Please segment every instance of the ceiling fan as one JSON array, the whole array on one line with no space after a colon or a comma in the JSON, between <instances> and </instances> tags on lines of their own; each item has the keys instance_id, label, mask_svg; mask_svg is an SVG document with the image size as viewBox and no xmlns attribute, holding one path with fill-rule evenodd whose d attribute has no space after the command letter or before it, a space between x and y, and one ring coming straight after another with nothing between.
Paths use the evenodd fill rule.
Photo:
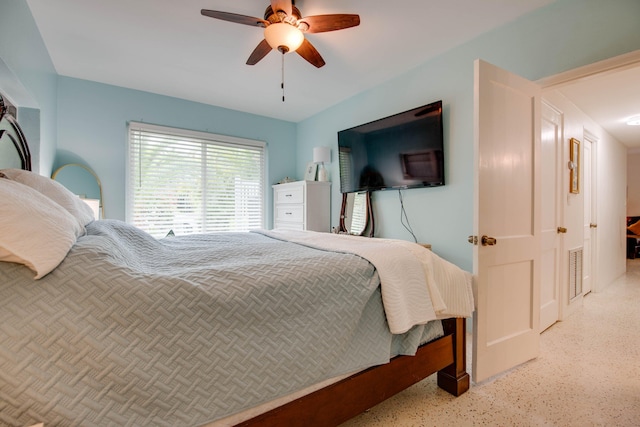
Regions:
<instances>
[{"instance_id":1,"label":"ceiling fan","mask_svg":"<svg viewBox=\"0 0 640 427\"><path fill-rule=\"evenodd\" d=\"M356 26L360 24L359 14L331 14L302 17L300 11L294 4L294 0L271 0L270 5L266 8L263 19L227 12L204 9L200 10L202 15L231 22L264 28L264 38L250 55L246 63L250 65L255 65L273 49L279 50L282 54L295 51L307 61L316 67L320 68L326 64L323 58L311 43L304 37L304 33L316 33L340 30Z\"/></svg>"}]
</instances>

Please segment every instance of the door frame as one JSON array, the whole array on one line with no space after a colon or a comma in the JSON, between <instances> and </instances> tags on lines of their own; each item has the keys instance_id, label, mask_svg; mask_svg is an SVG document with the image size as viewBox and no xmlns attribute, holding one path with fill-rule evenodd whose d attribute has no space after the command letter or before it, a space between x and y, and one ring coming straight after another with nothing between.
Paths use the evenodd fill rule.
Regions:
<instances>
[{"instance_id":1,"label":"door frame","mask_svg":"<svg viewBox=\"0 0 640 427\"><path fill-rule=\"evenodd\" d=\"M565 289L565 283L562 279L567 273L562 254L564 253L564 234L566 230L564 220L564 197L566 190L564 175L564 158L563 154L564 128L564 114L542 96L541 102L541 121L547 120L557 126L558 132L555 149L555 201L554 221L553 231L545 230L542 224L541 237L542 255L543 257L546 244L550 248L550 242L544 239L551 238L545 234L553 232L555 255L553 261L555 270L554 277L553 292L556 298L555 303L547 307L546 311L542 311L546 302L542 299L544 291L550 290L545 283L541 282L540 296L541 300L540 329L541 333L561 319L562 306L564 302L563 293ZM550 167L543 157L541 162ZM551 314L553 310L555 304L555 316ZM540 260L545 268L544 259ZM553 323L549 323L552 316L553 316ZM546 195L542 195L541 203ZM541 144L544 138L541 134ZM559 229L565 228L564 232Z\"/></svg>"},{"instance_id":2,"label":"door frame","mask_svg":"<svg viewBox=\"0 0 640 427\"><path fill-rule=\"evenodd\" d=\"M610 58L553 75L534 81L540 86L543 91L559 87L598 75L599 76L620 71L640 65L640 50L631 52Z\"/></svg>"},{"instance_id":3,"label":"door frame","mask_svg":"<svg viewBox=\"0 0 640 427\"><path fill-rule=\"evenodd\" d=\"M598 292L599 288L597 279L598 275L598 233L597 225L598 219L597 211L598 193L597 189L598 175L597 165L598 151L598 138L592 133L585 128L583 131L583 139L591 144L591 161L590 170L591 206L591 223L596 225L596 227L590 229L591 252L591 256L589 261L591 266L590 276L590 287L587 292ZM585 294L583 288L583 296Z\"/></svg>"}]
</instances>

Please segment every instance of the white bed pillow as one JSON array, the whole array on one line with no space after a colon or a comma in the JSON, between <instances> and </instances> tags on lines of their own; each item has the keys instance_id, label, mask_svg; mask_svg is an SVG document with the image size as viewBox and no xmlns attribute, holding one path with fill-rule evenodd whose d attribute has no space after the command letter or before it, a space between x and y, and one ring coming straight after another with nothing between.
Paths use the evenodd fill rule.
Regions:
<instances>
[{"instance_id":1,"label":"white bed pillow","mask_svg":"<svg viewBox=\"0 0 640 427\"><path fill-rule=\"evenodd\" d=\"M49 178L30 171L18 169L2 169L0 172L10 179L30 187L50 198L64 208L79 221L80 225L84 226L95 219L93 211L90 206L84 202L76 195L61 184Z\"/></svg>"},{"instance_id":2,"label":"white bed pillow","mask_svg":"<svg viewBox=\"0 0 640 427\"><path fill-rule=\"evenodd\" d=\"M79 236L85 233L84 228L67 210L39 192L26 185L0 177L0 261L24 264L36 273L35 279L41 278L57 267L62 261Z\"/></svg>"}]
</instances>

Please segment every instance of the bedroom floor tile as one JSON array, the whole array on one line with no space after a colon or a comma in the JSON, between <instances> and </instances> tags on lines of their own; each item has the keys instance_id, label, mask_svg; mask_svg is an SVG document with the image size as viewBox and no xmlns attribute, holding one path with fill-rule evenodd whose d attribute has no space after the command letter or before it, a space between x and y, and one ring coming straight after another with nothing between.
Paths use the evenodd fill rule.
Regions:
<instances>
[{"instance_id":1,"label":"bedroom floor tile","mask_svg":"<svg viewBox=\"0 0 640 427\"><path fill-rule=\"evenodd\" d=\"M434 376L428 378L346 423L341 427L365 427L392 426L396 427L451 426L640 426L640 416L640 264L639 260L627 260L627 273L600 293L591 293L585 297L583 306L563 322L558 322L542 334L540 356L505 373L479 384L473 384L468 392L456 398L438 388ZM471 359L469 351L468 364Z\"/></svg>"}]
</instances>

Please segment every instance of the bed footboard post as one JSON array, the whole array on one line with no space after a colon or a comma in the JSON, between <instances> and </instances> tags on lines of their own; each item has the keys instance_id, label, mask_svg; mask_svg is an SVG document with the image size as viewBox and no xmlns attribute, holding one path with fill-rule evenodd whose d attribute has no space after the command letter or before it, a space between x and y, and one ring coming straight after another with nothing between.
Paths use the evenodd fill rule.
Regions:
<instances>
[{"instance_id":1,"label":"bed footboard post","mask_svg":"<svg viewBox=\"0 0 640 427\"><path fill-rule=\"evenodd\" d=\"M437 375L437 382L439 387L456 396L461 395L469 389L470 381L469 375L466 371L466 322L464 318L456 318L443 320L443 326L445 335L452 334L453 338L453 345L454 363L439 371Z\"/></svg>"}]
</instances>

